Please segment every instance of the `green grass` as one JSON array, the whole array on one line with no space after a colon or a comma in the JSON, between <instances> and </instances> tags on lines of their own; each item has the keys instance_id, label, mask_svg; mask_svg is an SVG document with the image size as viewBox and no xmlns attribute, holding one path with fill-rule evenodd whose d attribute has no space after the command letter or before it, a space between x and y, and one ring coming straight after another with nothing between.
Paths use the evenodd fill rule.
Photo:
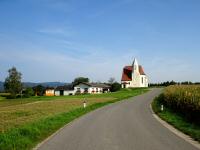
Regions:
<instances>
[{"instance_id":1,"label":"green grass","mask_svg":"<svg viewBox=\"0 0 200 150\"><path fill-rule=\"evenodd\" d=\"M5 97L0 96L0 101L3 100L5 100Z\"/></svg>"},{"instance_id":2,"label":"green grass","mask_svg":"<svg viewBox=\"0 0 200 150\"><path fill-rule=\"evenodd\" d=\"M164 104L163 102L163 98L162 93L160 96L155 99L152 103L152 108L154 111L159 117L175 127L176 128L186 134L190 136L195 140L200 142L200 125L193 123L189 121L181 114L176 112L165 106L164 107L164 111L161 111L160 109L162 104Z\"/></svg>"},{"instance_id":3,"label":"green grass","mask_svg":"<svg viewBox=\"0 0 200 150\"><path fill-rule=\"evenodd\" d=\"M131 97L141 94L149 90L147 89L125 89L127 90L122 90L118 92L98 95L82 95L74 96L62 97L63 98L67 101L73 98L77 100L77 99L104 98L113 98L113 100L106 101L100 102L99 101L90 105L84 109L84 108L80 107L72 109L72 110L60 113L56 113L50 116L45 117L40 119L33 122L27 123L17 127L13 128L11 128L1 133L0 134L0 150L13 150L11 149L20 150L30 149L32 148L57 130L66 124L79 117L91 111L103 106ZM33 97L35 98L29 99L23 99L26 101L30 100L31 102L29 103L36 101L53 101L61 97ZM19 100L17 99L18 102L11 101L7 100L2 100L7 103L6 104L6 105L2 103L3 108L4 107L8 105L10 106L8 102L13 103L15 103L11 107L16 106L21 104L23 100ZM29 115L30 112L16 112L14 115L19 117ZM30 102L25 102L28 103Z\"/></svg>"},{"instance_id":4,"label":"green grass","mask_svg":"<svg viewBox=\"0 0 200 150\"><path fill-rule=\"evenodd\" d=\"M7 93L0 93L0 101L3 100L7 99L6 98L6 96L10 95Z\"/></svg>"}]
</instances>

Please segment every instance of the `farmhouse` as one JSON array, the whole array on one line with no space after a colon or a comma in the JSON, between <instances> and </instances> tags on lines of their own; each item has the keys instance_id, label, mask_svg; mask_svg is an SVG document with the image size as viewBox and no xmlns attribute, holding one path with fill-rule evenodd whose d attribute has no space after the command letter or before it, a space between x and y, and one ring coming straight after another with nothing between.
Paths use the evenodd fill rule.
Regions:
<instances>
[{"instance_id":1,"label":"farmhouse","mask_svg":"<svg viewBox=\"0 0 200 150\"><path fill-rule=\"evenodd\" d=\"M78 95L80 92L80 94L85 93L95 94L102 93L106 93L110 91L110 86L106 84L98 83L100 84L96 83L88 83L82 82L78 84L74 87L74 89Z\"/></svg>"},{"instance_id":2,"label":"farmhouse","mask_svg":"<svg viewBox=\"0 0 200 150\"><path fill-rule=\"evenodd\" d=\"M148 87L148 79L145 73L144 72L143 68L140 64L139 66L137 59L134 59L133 64L130 66L125 66L123 69L121 81L122 88L137 87Z\"/></svg>"},{"instance_id":3,"label":"farmhouse","mask_svg":"<svg viewBox=\"0 0 200 150\"><path fill-rule=\"evenodd\" d=\"M73 85L66 85L64 86L60 86L56 87L55 92L55 96L62 96L71 95L75 95L75 92L73 87L71 86Z\"/></svg>"},{"instance_id":4,"label":"farmhouse","mask_svg":"<svg viewBox=\"0 0 200 150\"><path fill-rule=\"evenodd\" d=\"M45 96L54 96L54 88L52 87L47 87L45 91Z\"/></svg>"},{"instance_id":5,"label":"farmhouse","mask_svg":"<svg viewBox=\"0 0 200 150\"><path fill-rule=\"evenodd\" d=\"M55 88L55 90L52 89L50 92L50 89L46 90L46 93L51 92L51 94L54 94L52 95L47 94L45 95L48 96L53 96L53 95L58 96L63 96L79 94L97 94L110 92L110 86L106 84L98 83L100 84L94 83L88 83L82 82L78 84L73 87L72 85L59 86Z\"/></svg>"}]
</instances>

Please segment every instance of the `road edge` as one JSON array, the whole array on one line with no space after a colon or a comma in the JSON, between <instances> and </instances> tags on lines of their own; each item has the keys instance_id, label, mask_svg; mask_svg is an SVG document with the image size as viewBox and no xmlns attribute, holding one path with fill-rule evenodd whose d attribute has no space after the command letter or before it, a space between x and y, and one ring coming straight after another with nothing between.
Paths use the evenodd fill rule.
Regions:
<instances>
[{"instance_id":1,"label":"road edge","mask_svg":"<svg viewBox=\"0 0 200 150\"><path fill-rule=\"evenodd\" d=\"M40 147L49 140L53 137L56 136L60 131L61 133L61 129L62 130L67 126L68 126L81 117L83 117L81 116L77 118L76 118L72 121L64 125L64 126L60 128L49 136L45 139L39 143L33 148L31 149L34 150L38 150L39 146Z\"/></svg>"},{"instance_id":2,"label":"road edge","mask_svg":"<svg viewBox=\"0 0 200 150\"><path fill-rule=\"evenodd\" d=\"M150 109L153 117L165 127L177 136L181 138L195 147L200 150L200 143L194 140L188 135L187 135L174 127L165 121L163 120L156 114L155 113L152 108L152 106L150 103Z\"/></svg>"}]
</instances>

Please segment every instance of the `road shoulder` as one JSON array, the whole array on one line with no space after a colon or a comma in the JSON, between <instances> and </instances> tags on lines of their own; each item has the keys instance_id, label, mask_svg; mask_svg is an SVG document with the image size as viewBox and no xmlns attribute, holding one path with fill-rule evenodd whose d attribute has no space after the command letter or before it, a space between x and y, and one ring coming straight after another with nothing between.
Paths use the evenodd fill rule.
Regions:
<instances>
[{"instance_id":1,"label":"road shoulder","mask_svg":"<svg viewBox=\"0 0 200 150\"><path fill-rule=\"evenodd\" d=\"M153 116L153 117L165 127L173 133L187 142L199 149L200 149L200 143L196 141L195 141L189 136L178 130L171 125L166 122L159 117L159 116L155 114L152 108L151 103L150 105L150 109Z\"/></svg>"}]
</instances>

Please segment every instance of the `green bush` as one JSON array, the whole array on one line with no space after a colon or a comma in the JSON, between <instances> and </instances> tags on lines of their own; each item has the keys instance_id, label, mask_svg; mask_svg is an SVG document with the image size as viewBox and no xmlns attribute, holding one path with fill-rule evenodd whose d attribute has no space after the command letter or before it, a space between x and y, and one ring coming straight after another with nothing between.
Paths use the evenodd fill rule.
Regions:
<instances>
[{"instance_id":1,"label":"green bush","mask_svg":"<svg viewBox=\"0 0 200 150\"><path fill-rule=\"evenodd\" d=\"M18 97L14 95L13 95L9 95L5 97L8 99L14 99Z\"/></svg>"},{"instance_id":2,"label":"green bush","mask_svg":"<svg viewBox=\"0 0 200 150\"><path fill-rule=\"evenodd\" d=\"M161 105L165 105L164 102L164 96L165 95L161 94L159 96L155 98L155 99L152 103L152 107L154 111L156 114L160 112L161 112Z\"/></svg>"},{"instance_id":3,"label":"green bush","mask_svg":"<svg viewBox=\"0 0 200 150\"><path fill-rule=\"evenodd\" d=\"M111 85L111 90L110 88L111 92L115 92L120 90L121 88L121 84L120 84L116 82Z\"/></svg>"},{"instance_id":4,"label":"green bush","mask_svg":"<svg viewBox=\"0 0 200 150\"><path fill-rule=\"evenodd\" d=\"M32 88L31 87L27 87L29 88L26 88L23 94L23 97L27 98L33 96L34 94L34 92Z\"/></svg>"}]
</instances>

